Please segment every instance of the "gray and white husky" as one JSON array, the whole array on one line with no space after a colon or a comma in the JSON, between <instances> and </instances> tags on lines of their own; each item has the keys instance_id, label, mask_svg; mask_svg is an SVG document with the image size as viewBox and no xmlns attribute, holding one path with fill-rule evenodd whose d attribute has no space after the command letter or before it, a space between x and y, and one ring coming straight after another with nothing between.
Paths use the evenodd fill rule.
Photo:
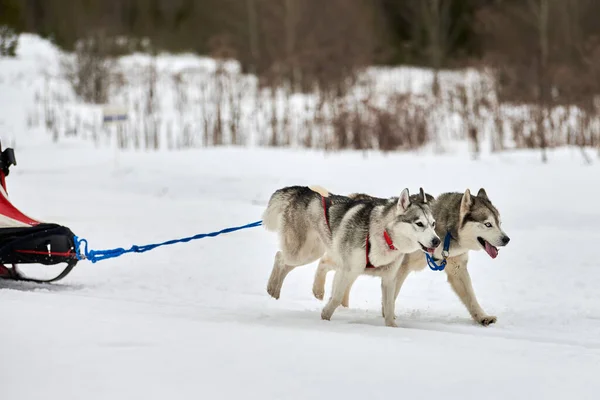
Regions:
<instances>
[{"instance_id":1,"label":"gray and white husky","mask_svg":"<svg viewBox=\"0 0 600 400\"><path fill-rule=\"evenodd\" d=\"M314 262L326 254L339 267L335 276L331 298L321 312L322 319L329 320L356 278L367 268L382 277L382 310L386 325L395 327L394 314L394 280L405 254L420 251L434 252L441 242L434 229L435 224L429 204L425 201L412 201L408 189L404 189L398 198L384 200L358 199L332 194L320 187L290 186L273 192L263 216L265 229L279 233L280 249L275 256L273 268L268 282L267 291L274 298L279 299L284 279L294 268Z\"/></svg>"},{"instance_id":2,"label":"gray and white husky","mask_svg":"<svg viewBox=\"0 0 600 400\"><path fill-rule=\"evenodd\" d=\"M449 252L446 256L446 265L445 270L448 281L475 321L485 326L496 322L497 318L486 313L479 304L475 295L467 267L469 251L485 250L488 255L494 259L498 256L498 247L505 246L509 243L510 239L502 229L499 212L489 199L485 190L481 188L476 196L472 196L468 188L464 193L445 193L437 197L431 204L432 214L437 224L435 229L440 238L444 238L449 234L450 240ZM394 302L397 297L404 281L410 272L423 270L427 265L426 258L419 250L405 256L395 278L395 287ZM313 293L317 299L323 299L327 271L338 269L335 260L327 254L320 260L313 284ZM439 263L442 259L443 246L439 246L433 255ZM348 307L350 286L343 298L342 305ZM350 197L365 198L371 197L362 193Z\"/></svg>"}]
</instances>

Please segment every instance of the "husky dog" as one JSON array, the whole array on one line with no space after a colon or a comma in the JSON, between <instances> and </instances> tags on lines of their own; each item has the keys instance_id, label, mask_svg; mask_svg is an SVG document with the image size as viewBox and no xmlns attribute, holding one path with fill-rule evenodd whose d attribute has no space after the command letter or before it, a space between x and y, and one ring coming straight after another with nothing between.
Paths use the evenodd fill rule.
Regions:
<instances>
[{"instance_id":1,"label":"husky dog","mask_svg":"<svg viewBox=\"0 0 600 400\"><path fill-rule=\"evenodd\" d=\"M327 253L321 259L318 266L313 285L313 294L318 299L323 301L324 295L326 274L331 270L336 270L336 265L332 260ZM352 199L369 201L378 204L384 204L389 201L397 200L397 197L388 198L390 199L374 197L364 193L353 193L347 196ZM421 187L421 191L419 195L410 195L411 202L426 204L431 205L435 198L431 195L424 192ZM341 305L347 308L349 303L349 294L353 283L351 283L344 295ZM378 276L382 275L376 270L365 268L361 275ZM430 253L432 255L434 254L433 250L421 249L421 251L417 250L416 254ZM433 226L435 229L435 217ZM405 258L410 255L406 254Z\"/></svg>"},{"instance_id":2,"label":"husky dog","mask_svg":"<svg viewBox=\"0 0 600 400\"><path fill-rule=\"evenodd\" d=\"M295 268L314 262L327 253L339 268L334 280L332 295L321 314L322 319L329 320L341 302L348 288L366 268L375 271L382 279L382 310L386 325L395 327L394 314L394 279L405 254L420 250L432 252L441 242L434 229L435 223L428 203L411 201L408 189L404 189L399 197L386 200L358 199L332 194L320 187L291 186L277 190L271 197L263 216L265 229L279 233L280 249L275 256L273 268L268 283L267 292L278 300L285 277Z\"/></svg>"},{"instance_id":3,"label":"husky dog","mask_svg":"<svg viewBox=\"0 0 600 400\"><path fill-rule=\"evenodd\" d=\"M445 193L437 197L430 206L437 225L436 232L439 236L444 238L449 234L450 240L449 252L446 256L447 263L445 269L448 281L475 321L485 326L497 322L497 317L486 314L478 302L475 295L467 268L469 251L485 250L488 255L494 259L498 256L498 247L505 246L509 243L510 239L502 229L499 212L489 199L485 191L482 187L476 196L472 196L468 189L463 193ZM426 267L426 258L419 250L405 256L396 276L394 302L397 297L404 281L410 272L422 270ZM327 255L320 260L313 284L313 293L317 299L323 299L326 276L327 272L338 268L334 259ZM436 249L434 256L438 263L442 259L443 245ZM349 290L345 293L342 305L347 307L349 302ZM353 195L362 198L369 198L368 194Z\"/></svg>"}]
</instances>

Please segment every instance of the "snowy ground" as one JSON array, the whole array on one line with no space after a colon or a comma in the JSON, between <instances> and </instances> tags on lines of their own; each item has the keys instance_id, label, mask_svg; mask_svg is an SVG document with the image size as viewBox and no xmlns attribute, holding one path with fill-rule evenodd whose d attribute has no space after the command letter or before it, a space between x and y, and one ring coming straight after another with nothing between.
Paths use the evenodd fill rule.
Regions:
<instances>
[{"instance_id":1,"label":"snowy ground","mask_svg":"<svg viewBox=\"0 0 600 400\"><path fill-rule=\"evenodd\" d=\"M311 286L316 264L292 271L277 302L266 294L266 285L276 247L276 236L259 228L98 263L82 262L67 279L51 286L0 282L0 397L4 400L55 399L318 399L322 398L511 399L596 399L600 385L597 375L600 365L600 278L596 245L600 241L598 200L599 166L583 166L578 149L552 152L550 165L540 165L538 154L508 153L472 162L465 156L335 154L273 150L216 149L173 153L116 153L66 141L59 146L27 138L18 141L17 162L8 179L10 199L29 216L62 223L89 240L93 249L149 243L258 221L271 192L284 185L317 183L339 193L362 190L380 196L396 195L406 186L413 192L421 186L434 195L445 191L484 188L502 213L503 225L512 240L495 261L482 252L472 255L470 269L478 298L487 312L498 316L498 324L486 328L475 325L445 281L445 274L427 270L409 277L397 302L399 329L386 328L380 315L380 281L362 276L352 290L351 309L339 309L330 322L319 320L322 303L312 297Z\"/></svg>"},{"instance_id":2,"label":"snowy ground","mask_svg":"<svg viewBox=\"0 0 600 400\"><path fill-rule=\"evenodd\" d=\"M62 86L54 87L59 72L57 51L35 37L25 36L18 60L0 60L0 138L4 146L16 145L18 164L7 179L12 202L33 218L62 223L89 240L92 248L130 247L258 221L273 190L288 184L320 184L337 193L360 191L382 196L398 195L405 186L415 193L421 185L431 194L484 187L502 213L503 225L512 240L495 261L482 252L471 255L470 271L479 300L488 313L498 316L498 324L485 328L475 325L445 281L445 274L427 270L409 277L397 302L399 329L386 328L380 315L380 281L362 276L352 290L351 309L339 309L330 322L320 321L321 303L312 297L311 286L316 264L292 271L277 302L266 294L266 285L276 247L276 236L259 228L93 264L83 261L65 281L47 286L0 281L0 400L59 399L298 399L388 397L463 399L598 398L600 354L600 277L595 245L600 239L598 201L599 165L584 166L578 149L551 151L549 165L541 165L539 153L505 153L470 162L464 143L444 144L458 155L403 154L383 155L348 152L324 155L320 152L234 148L154 153L117 153L62 136L58 145L29 124L37 95L53 91L67 99L51 101L51 106L71 101ZM377 71L379 85L391 87L396 74ZM38 276L57 272L52 267L25 270ZM43 72L52 76L48 92ZM406 83L422 83L422 79L406 79Z\"/></svg>"}]
</instances>

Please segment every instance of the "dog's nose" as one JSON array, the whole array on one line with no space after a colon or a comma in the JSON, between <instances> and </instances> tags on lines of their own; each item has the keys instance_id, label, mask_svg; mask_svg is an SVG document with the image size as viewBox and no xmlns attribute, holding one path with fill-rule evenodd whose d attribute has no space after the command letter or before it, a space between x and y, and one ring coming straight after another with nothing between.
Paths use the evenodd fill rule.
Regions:
<instances>
[{"instance_id":1,"label":"dog's nose","mask_svg":"<svg viewBox=\"0 0 600 400\"><path fill-rule=\"evenodd\" d=\"M507 245L509 243L510 239L508 236L503 236L502 241L504 245Z\"/></svg>"},{"instance_id":2,"label":"dog's nose","mask_svg":"<svg viewBox=\"0 0 600 400\"><path fill-rule=\"evenodd\" d=\"M434 248L438 247L441 242L439 238L438 239L437 237L433 239L431 243Z\"/></svg>"}]
</instances>

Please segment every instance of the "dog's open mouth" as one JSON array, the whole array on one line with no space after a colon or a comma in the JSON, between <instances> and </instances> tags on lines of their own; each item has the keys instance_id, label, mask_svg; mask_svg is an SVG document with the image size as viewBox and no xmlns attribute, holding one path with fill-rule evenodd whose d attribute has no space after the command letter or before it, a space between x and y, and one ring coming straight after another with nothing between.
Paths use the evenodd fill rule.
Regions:
<instances>
[{"instance_id":1,"label":"dog's open mouth","mask_svg":"<svg viewBox=\"0 0 600 400\"><path fill-rule=\"evenodd\" d=\"M432 255L434 254L435 250L434 248L429 248L424 246L419 242L420 245L422 249L425 253L428 253Z\"/></svg>"},{"instance_id":2,"label":"dog's open mouth","mask_svg":"<svg viewBox=\"0 0 600 400\"><path fill-rule=\"evenodd\" d=\"M498 248L492 245L481 237L476 238L491 258L494 259L498 256Z\"/></svg>"}]
</instances>

